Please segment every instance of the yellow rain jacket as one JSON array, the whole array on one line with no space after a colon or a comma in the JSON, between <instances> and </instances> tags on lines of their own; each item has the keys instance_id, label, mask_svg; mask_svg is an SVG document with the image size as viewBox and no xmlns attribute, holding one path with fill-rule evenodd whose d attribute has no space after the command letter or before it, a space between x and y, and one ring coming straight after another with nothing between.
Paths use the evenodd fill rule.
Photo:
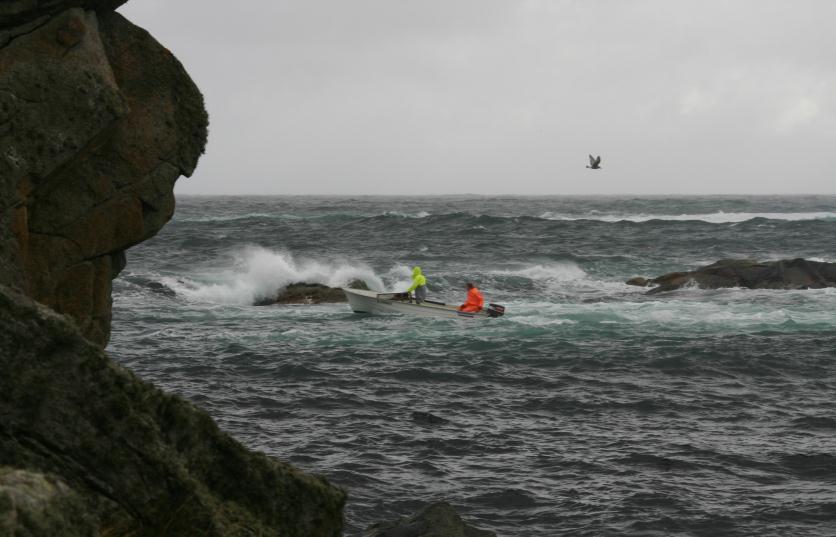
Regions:
<instances>
[{"instance_id":1,"label":"yellow rain jacket","mask_svg":"<svg viewBox=\"0 0 836 537\"><path fill-rule=\"evenodd\" d=\"M405 292L410 292L414 291L417 287L426 285L426 278L422 273L420 267L416 266L413 268L413 272L412 279L413 277L413 282L409 289Z\"/></svg>"}]
</instances>

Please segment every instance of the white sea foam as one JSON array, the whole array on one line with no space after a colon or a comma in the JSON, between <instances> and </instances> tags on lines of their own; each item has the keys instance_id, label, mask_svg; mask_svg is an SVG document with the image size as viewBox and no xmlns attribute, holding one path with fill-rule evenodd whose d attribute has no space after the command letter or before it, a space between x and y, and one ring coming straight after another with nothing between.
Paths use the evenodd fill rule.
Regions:
<instances>
[{"instance_id":1,"label":"white sea foam","mask_svg":"<svg viewBox=\"0 0 836 537\"><path fill-rule=\"evenodd\" d=\"M678 221L701 221L718 224L723 223L739 223L758 218L774 220L791 221L827 220L836 219L836 213L830 212L783 213L773 212L756 213L742 212L737 213L719 211L714 213L698 214L608 214L592 213L581 215L562 214L548 211L540 215L542 219L572 221L577 220L594 220L606 222L620 222L624 221L637 222L645 222L653 220Z\"/></svg>"},{"instance_id":2,"label":"white sea foam","mask_svg":"<svg viewBox=\"0 0 836 537\"><path fill-rule=\"evenodd\" d=\"M415 219L425 218L432 215L431 213L424 211L420 211L416 213L409 213L397 211L387 211L383 213L384 216L388 216L404 218L417 218Z\"/></svg>"},{"instance_id":3,"label":"white sea foam","mask_svg":"<svg viewBox=\"0 0 836 537\"><path fill-rule=\"evenodd\" d=\"M806 304L797 304L798 292L786 291L758 291L726 289L721 301L704 296L694 296L665 300L568 303L540 307L550 316L574 320L584 323L594 323L641 326L643 330L672 329L690 331L731 332L774 327L790 323L801 325L825 325L834 323L834 317L831 311L832 295L825 290L814 292L804 291ZM767 299L772 303L767 310L759 299Z\"/></svg>"},{"instance_id":4,"label":"white sea foam","mask_svg":"<svg viewBox=\"0 0 836 537\"><path fill-rule=\"evenodd\" d=\"M513 276L522 277L537 281L569 281L584 278L588 275L577 264L570 262L561 262L563 263L543 264L539 264L513 270L504 270L494 271L493 274L507 276Z\"/></svg>"},{"instance_id":5,"label":"white sea foam","mask_svg":"<svg viewBox=\"0 0 836 537\"><path fill-rule=\"evenodd\" d=\"M322 261L314 259L298 259L289 253L252 246L240 249L235 254L235 261L231 267L217 271L205 273L191 280L172 279L164 283L175 289L177 293L191 299L219 304L242 305L252 304L256 299L275 295L278 290L294 282L319 283L334 287L343 286L355 279L362 279L373 289L382 290L385 286L382 279L376 275L372 269L364 264L346 260L340 261Z\"/></svg>"},{"instance_id":6,"label":"white sea foam","mask_svg":"<svg viewBox=\"0 0 836 537\"><path fill-rule=\"evenodd\" d=\"M260 213L253 213L213 216L185 217L175 216L175 221L182 222L200 223L217 222L230 222L251 219L276 219L299 220L303 217L290 214L280 214Z\"/></svg>"},{"instance_id":7,"label":"white sea foam","mask_svg":"<svg viewBox=\"0 0 836 537\"><path fill-rule=\"evenodd\" d=\"M536 327L542 327L566 325L570 325L577 324L577 321L569 319L550 317L539 315L517 315L515 316L509 316L508 319L513 323Z\"/></svg>"}]
</instances>

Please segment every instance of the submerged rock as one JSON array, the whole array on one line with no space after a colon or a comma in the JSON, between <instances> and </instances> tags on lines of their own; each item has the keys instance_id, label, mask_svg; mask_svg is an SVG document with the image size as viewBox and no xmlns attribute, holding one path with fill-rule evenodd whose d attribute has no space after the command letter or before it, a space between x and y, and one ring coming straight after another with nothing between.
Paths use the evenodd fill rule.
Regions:
<instances>
[{"instance_id":1,"label":"submerged rock","mask_svg":"<svg viewBox=\"0 0 836 537\"><path fill-rule=\"evenodd\" d=\"M289 285L284 289L279 291L275 297L268 297L257 300L254 304L256 306L263 306L277 304L306 304L337 303L346 302L347 300L344 293L341 288L333 288L322 284L314 283L297 282ZM352 289L358 289L369 290L368 285L363 281L358 279L349 283L347 286Z\"/></svg>"},{"instance_id":2,"label":"submerged rock","mask_svg":"<svg viewBox=\"0 0 836 537\"><path fill-rule=\"evenodd\" d=\"M429 505L413 516L404 518L394 522L383 522L372 525L365 531L365 537L497 537L494 532L476 528L464 522L459 514L448 502L437 502Z\"/></svg>"},{"instance_id":3,"label":"submerged rock","mask_svg":"<svg viewBox=\"0 0 836 537\"><path fill-rule=\"evenodd\" d=\"M172 289L164 284L154 281L149 281L144 285L149 289L155 293L172 298L176 296L176 292Z\"/></svg>"},{"instance_id":4,"label":"submerged rock","mask_svg":"<svg viewBox=\"0 0 836 537\"><path fill-rule=\"evenodd\" d=\"M751 260L721 260L713 264L688 272L674 272L650 279L638 277L627 280L627 285L656 286L647 293L652 294L678 289L687 286L695 286L702 289L711 289L740 287L752 289L816 289L836 286L836 263L819 262L799 259L762 262Z\"/></svg>"},{"instance_id":5,"label":"submerged rock","mask_svg":"<svg viewBox=\"0 0 836 537\"><path fill-rule=\"evenodd\" d=\"M449 420L435 415L431 413L422 411L413 411L411 415L412 420L418 423L432 425L436 425L440 424L449 423Z\"/></svg>"}]
</instances>

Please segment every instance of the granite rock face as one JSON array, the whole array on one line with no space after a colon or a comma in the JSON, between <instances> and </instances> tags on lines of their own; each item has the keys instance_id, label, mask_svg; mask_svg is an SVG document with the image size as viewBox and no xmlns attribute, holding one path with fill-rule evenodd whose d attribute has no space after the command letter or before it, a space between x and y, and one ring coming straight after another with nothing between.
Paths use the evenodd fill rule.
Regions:
<instances>
[{"instance_id":1,"label":"granite rock face","mask_svg":"<svg viewBox=\"0 0 836 537\"><path fill-rule=\"evenodd\" d=\"M104 347L109 337L111 310L111 281L125 265L124 250L154 235L171 218L174 208L173 185L178 176L191 174L205 146L208 122L201 94L178 61L150 35L108 8L122 2L59 2L13 1L1 21L5 25L28 16L40 16L23 24L26 30L0 47L0 275L0 283L17 287L33 298L74 318L89 339ZM106 10L96 11L67 6L83 6Z\"/></svg>"},{"instance_id":2,"label":"granite rock face","mask_svg":"<svg viewBox=\"0 0 836 537\"><path fill-rule=\"evenodd\" d=\"M445 502L436 502L427 506L418 513L410 517L403 518L395 522L386 522L374 524L366 530L365 537L497 537L494 532L476 528L464 522L461 517L451 505Z\"/></svg>"},{"instance_id":3,"label":"granite rock face","mask_svg":"<svg viewBox=\"0 0 836 537\"><path fill-rule=\"evenodd\" d=\"M181 398L165 394L113 362L101 349L109 339L111 310L111 281L125 265L125 249L154 235L171 218L174 208L173 185L178 176L191 174L206 142L208 120L200 93L177 60L148 34L111 10L123 0L8 0L0 2L0 535L37 536L240 536L273 535L311 537L341 535L345 493L327 482L244 447L219 429L208 415Z\"/></svg>"},{"instance_id":4,"label":"granite rock face","mask_svg":"<svg viewBox=\"0 0 836 537\"><path fill-rule=\"evenodd\" d=\"M0 286L0 425L0 466L61 477L66 486L43 479L17 479L17 486L10 487L4 473L0 472L0 524L6 523L19 508L8 506L3 497L35 498L33 509L45 510L50 501L68 508L54 510L56 518L68 517L73 510L86 514L76 522L83 529L92 522L103 535L198 535L207 536L274 535L307 537L340 535L345 494L322 479L303 473L288 465L248 450L219 429L207 414L181 398L161 392L110 360L105 353L84 338L66 316L62 316L10 289Z\"/></svg>"},{"instance_id":5,"label":"granite rock face","mask_svg":"<svg viewBox=\"0 0 836 537\"><path fill-rule=\"evenodd\" d=\"M688 286L694 286L704 289L713 289L739 287L753 289L814 289L830 287L836 287L836 263L811 261L798 259L763 262L751 260L721 260L713 264L688 272L674 272L650 279L636 277L625 282L631 285L646 286L654 286L647 294L653 294L677 289Z\"/></svg>"}]
</instances>

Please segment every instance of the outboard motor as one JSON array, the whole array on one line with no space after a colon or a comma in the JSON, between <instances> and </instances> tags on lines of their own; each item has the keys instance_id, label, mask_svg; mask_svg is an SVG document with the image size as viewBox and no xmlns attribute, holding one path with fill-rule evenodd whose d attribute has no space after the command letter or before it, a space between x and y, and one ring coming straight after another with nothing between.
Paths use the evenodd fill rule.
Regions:
<instances>
[{"instance_id":1,"label":"outboard motor","mask_svg":"<svg viewBox=\"0 0 836 537\"><path fill-rule=\"evenodd\" d=\"M490 303L487 307L486 312L489 317L500 317L504 315L505 311L505 307L501 305Z\"/></svg>"}]
</instances>

